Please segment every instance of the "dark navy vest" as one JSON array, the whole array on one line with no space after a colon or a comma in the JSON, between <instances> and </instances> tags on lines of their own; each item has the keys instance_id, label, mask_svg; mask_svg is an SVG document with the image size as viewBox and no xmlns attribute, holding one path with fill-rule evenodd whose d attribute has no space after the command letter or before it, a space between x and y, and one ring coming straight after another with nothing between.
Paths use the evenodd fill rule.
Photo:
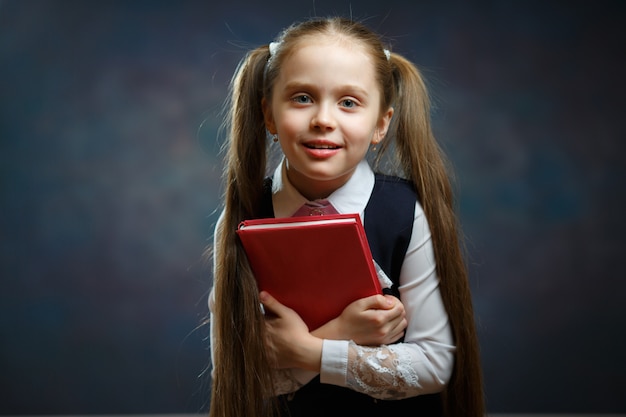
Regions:
<instances>
[{"instance_id":1,"label":"dark navy vest","mask_svg":"<svg viewBox=\"0 0 626 417\"><path fill-rule=\"evenodd\" d=\"M411 183L397 177L376 174L374 188L365 209L364 226L373 257L380 267L394 283L389 293L399 297L398 287L400 271L412 233L415 205L418 197ZM319 417L346 416L340 410L345 408L358 417L382 417L390 414L410 411L421 417L442 417L441 397L439 394L419 396L402 400L378 400L347 388L321 383L318 376L306 385L294 393L280 397L282 412L281 416L302 417ZM274 217L271 196L271 178L266 178L261 217Z\"/></svg>"}]
</instances>

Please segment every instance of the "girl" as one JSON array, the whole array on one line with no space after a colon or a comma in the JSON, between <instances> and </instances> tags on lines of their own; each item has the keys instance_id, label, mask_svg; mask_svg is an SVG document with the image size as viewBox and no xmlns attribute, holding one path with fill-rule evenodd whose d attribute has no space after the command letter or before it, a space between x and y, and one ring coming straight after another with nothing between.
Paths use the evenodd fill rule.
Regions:
<instances>
[{"instance_id":1,"label":"girl","mask_svg":"<svg viewBox=\"0 0 626 417\"><path fill-rule=\"evenodd\" d=\"M361 24L341 17L307 21L287 28L276 41L251 51L242 61L233 78L229 103L224 209L216 226L214 248L214 286L210 296L212 369L211 417L254 417L275 415L308 416L335 416L345 407L361 417L411 410L419 416L482 416L484 411L479 353L467 275L460 248L451 188L443 155L430 130L428 94L418 69L401 55L387 51L377 36ZM304 202L327 199L338 212L355 212L361 214L375 261L392 282L389 295L368 297L349 304L341 315L317 329L308 329L297 314L267 293L259 293L247 259L235 232L242 219L291 216ZM279 146L283 156L270 177L270 150ZM395 172L377 173L386 160Z\"/></svg>"}]
</instances>

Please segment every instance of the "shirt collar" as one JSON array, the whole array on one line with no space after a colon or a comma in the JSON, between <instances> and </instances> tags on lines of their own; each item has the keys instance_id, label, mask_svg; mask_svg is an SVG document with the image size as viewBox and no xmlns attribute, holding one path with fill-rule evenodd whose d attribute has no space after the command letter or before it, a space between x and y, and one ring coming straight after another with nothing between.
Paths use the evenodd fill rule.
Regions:
<instances>
[{"instance_id":1,"label":"shirt collar","mask_svg":"<svg viewBox=\"0 0 626 417\"><path fill-rule=\"evenodd\" d=\"M353 174L347 182L341 187L335 191L327 198L339 213L345 214L350 213L358 213L362 216L364 210L373 189L374 183L374 173L366 160L362 160L357 166ZM305 203L307 199L301 195L289 181L286 174L286 160L284 157L282 161L274 171L272 191L272 199L275 217L279 218L284 217L289 217Z\"/></svg>"}]
</instances>

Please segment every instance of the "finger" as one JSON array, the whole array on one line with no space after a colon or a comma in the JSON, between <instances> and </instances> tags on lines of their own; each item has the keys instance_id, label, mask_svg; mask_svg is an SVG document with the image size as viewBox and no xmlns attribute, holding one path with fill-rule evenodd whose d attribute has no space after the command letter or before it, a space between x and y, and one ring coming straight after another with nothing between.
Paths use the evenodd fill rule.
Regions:
<instances>
[{"instance_id":1,"label":"finger","mask_svg":"<svg viewBox=\"0 0 626 417\"><path fill-rule=\"evenodd\" d=\"M406 315L403 304L397 300L391 309L379 310L377 311L384 316L386 321L393 322L396 324L404 319Z\"/></svg>"},{"instance_id":2,"label":"finger","mask_svg":"<svg viewBox=\"0 0 626 417\"><path fill-rule=\"evenodd\" d=\"M259 298L266 315L268 313L272 313L279 316L283 309L288 308L282 304L275 298L265 291L260 291Z\"/></svg>"},{"instance_id":3,"label":"finger","mask_svg":"<svg viewBox=\"0 0 626 417\"><path fill-rule=\"evenodd\" d=\"M405 335L408 324L408 321L405 319L407 318L403 318L397 327L397 338L403 337Z\"/></svg>"},{"instance_id":4,"label":"finger","mask_svg":"<svg viewBox=\"0 0 626 417\"><path fill-rule=\"evenodd\" d=\"M393 343L402 338L403 337L405 332L404 331L400 331L390 338L390 340L388 343L388 344Z\"/></svg>"},{"instance_id":5,"label":"finger","mask_svg":"<svg viewBox=\"0 0 626 417\"><path fill-rule=\"evenodd\" d=\"M389 325L387 335L383 343L391 343L396 341L404 336L406 327L406 320L402 319L392 323L388 323Z\"/></svg>"},{"instance_id":6,"label":"finger","mask_svg":"<svg viewBox=\"0 0 626 417\"><path fill-rule=\"evenodd\" d=\"M261 291L259 295L259 299L261 304L261 308L265 316L269 313L275 313L275 311L273 307L273 302L274 304L275 300L270 294L265 291Z\"/></svg>"},{"instance_id":7,"label":"finger","mask_svg":"<svg viewBox=\"0 0 626 417\"><path fill-rule=\"evenodd\" d=\"M405 329L407 324L406 315L404 309L400 308L394 308L390 310L378 311L385 316L384 320L387 324L387 328L391 332L397 331Z\"/></svg>"},{"instance_id":8,"label":"finger","mask_svg":"<svg viewBox=\"0 0 626 417\"><path fill-rule=\"evenodd\" d=\"M388 295L382 295L378 294L380 295L375 295L361 299L360 301L364 310L374 309L379 310L385 310L392 309L395 305L397 300L395 297Z\"/></svg>"}]
</instances>

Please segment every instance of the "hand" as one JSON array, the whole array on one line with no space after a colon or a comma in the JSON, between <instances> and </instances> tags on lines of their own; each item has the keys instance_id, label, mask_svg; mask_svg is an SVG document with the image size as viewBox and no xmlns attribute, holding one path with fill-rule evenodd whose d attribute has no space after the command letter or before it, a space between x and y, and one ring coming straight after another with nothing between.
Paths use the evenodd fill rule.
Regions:
<instances>
[{"instance_id":1,"label":"hand","mask_svg":"<svg viewBox=\"0 0 626 417\"><path fill-rule=\"evenodd\" d=\"M390 295L375 295L354 301L344 309L340 316L334 319L311 333L320 338L340 340L353 340L356 344L374 346L393 343L402 337L407 326L406 313L403 305L398 298Z\"/></svg>"},{"instance_id":2,"label":"hand","mask_svg":"<svg viewBox=\"0 0 626 417\"><path fill-rule=\"evenodd\" d=\"M298 368L307 369L319 372L321 365L321 356L323 340L316 337L309 333L308 327L295 311L282 304L267 292L262 291L259 296L265 311L266 345L269 354L275 361L277 368Z\"/></svg>"}]
</instances>

